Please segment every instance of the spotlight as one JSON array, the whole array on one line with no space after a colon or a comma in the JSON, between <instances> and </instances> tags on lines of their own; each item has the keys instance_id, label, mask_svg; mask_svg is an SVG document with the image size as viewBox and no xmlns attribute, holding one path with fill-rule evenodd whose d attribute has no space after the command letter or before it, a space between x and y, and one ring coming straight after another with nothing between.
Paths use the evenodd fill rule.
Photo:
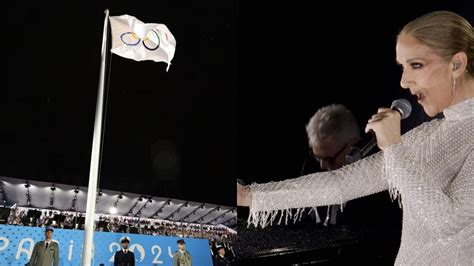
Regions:
<instances>
[{"instance_id":1,"label":"spotlight","mask_svg":"<svg viewBox=\"0 0 474 266\"><path fill-rule=\"evenodd\" d=\"M153 202L152 197L149 197L148 200L149 203L152 203Z\"/></svg>"},{"instance_id":2,"label":"spotlight","mask_svg":"<svg viewBox=\"0 0 474 266\"><path fill-rule=\"evenodd\" d=\"M79 188L77 187L74 191L74 193L77 193L75 194L79 193Z\"/></svg>"},{"instance_id":3,"label":"spotlight","mask_svg":"<svg viewBox=\"0 0 474 266\"><path fill-rule=\"evenodd\" d=\"M27 181L25 185L24 184L25 188L29 188L30 186L29 182Z\"/></svg>"},{"instance_id":4,"label":"spotlight","mask_svg":"<svg viewBox=\"0 0 474 266\"><path fill-rule=\"evenodd\" d=\"M57 190L56 189L55 184L54 184L49 188L53 191Z\"/></svg>"},{"instance_id":5,"label":"spotlight","mask_svg":"<svg viewBox=\"0 0 474 266\"><path fill-rule=\"evenodd\" d=\"M111 207L109 211L111 214L116 214L117 212L117 207L113 206L115 207Z\"/></svg>"},{"instance_id":6,"label":"spotlight","mask_svg":"<svg viewBox=\"0 0 474 266\"><path fill-rule=\"evenodd\" d=\"M143 201L143 197L140 197L139 200L140 202Z\"/></svg>"},{"instance_id":7,"label":"spotlight","mask_svg":"<svg viewBox=\"0 0 474 266\"><path fill-rule=\"evenodd\" d=\"M98 195L98 196L102 196L103 194L102 190L99 190Z\"/></svg>"},{"instance_id":8,"label":"spotlight","mask_svg":"<svg viewBox=\"0 0 474 266\"><path fill-rule=\"evenodd\" d=\"M119 199L123 199L123 193L121 193L118 197Z\"/></svg>"},{"instance_id":9,"label":"spotlight","mask_svg":"<svg viewBox=\"0 0 474 266\"><path fill-rule=\"evenodd\" d=\"M168 200L167 204L170 205L171 205L171 200Z\"/></svg>"}]
</instances>

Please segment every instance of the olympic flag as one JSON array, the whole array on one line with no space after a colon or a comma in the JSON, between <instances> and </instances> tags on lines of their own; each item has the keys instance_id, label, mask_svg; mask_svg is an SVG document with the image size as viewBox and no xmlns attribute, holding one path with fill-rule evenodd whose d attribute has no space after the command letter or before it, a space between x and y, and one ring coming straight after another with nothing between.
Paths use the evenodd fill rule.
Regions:
<instances>
[{"instance_id":1,"label":"olympic flag","mask_svg":"<svg viewBox=\"0 0 474 266\"><path fill-rule=\"evenodd\" d=\"M176 42L174 37L165 25L161 24L146 24L132 16L126 15L113 17L109 16L109 10L105 9L105 14L102 39L101 59L98 92L95 117L91 155L85 223L84 228L84 234L82 258L82 266L88 266L92 265L95 205L96 201L97 189L101 152L103 117L104 107L105 75L107 52L107 45L108 21L110 21L112 33L112 47L111 52L123 57L138 61L147 60L152 60L156 62L164 62L168 63L167 72L175 52Z\"/></svg>"},{"instance_id":2,"label":"olympic flag","mask_svg":"<svg viewBox=\"0 0 474 266\"><path fill-rule=\"evenodd\" d=\"M169 30L166 25L162 24L150 23L146 24L134 17L129 15L122 15L120 16L110 16L109 18L111 26L112 38L112 45L111 52L123 57L137 61L150 60L157 62L165 62L168 64L167 69L168 70L175 52L176 46L176 40Z\"/></svg>"}]
</instances>

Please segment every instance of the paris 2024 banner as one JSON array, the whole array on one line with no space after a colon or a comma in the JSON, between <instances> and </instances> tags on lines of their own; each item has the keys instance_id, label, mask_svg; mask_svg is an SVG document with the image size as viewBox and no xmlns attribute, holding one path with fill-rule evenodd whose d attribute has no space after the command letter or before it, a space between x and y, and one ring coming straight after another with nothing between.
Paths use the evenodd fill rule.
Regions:
<instances>
[{"instance_id":1,"label":"paris 2024 banner","mask_svg":"<svg viewBox=\"0 0 474 266\"><path fill-rule=\"evenodd\" d=\"M94 232L94 246L93 265L99 266L102 264L106 266L114 265L113 262L115 252L121 249L120 240L124 237L128 237L130 240L129 250L135 253L136 265L173 265L172 254L177 251L177 243L178 237L155 236L147 235L101 232ZM44 228L31 227L7 225L0 225L0 265L23 265L27 264L31 255L35 243L44 240ZM54 229L53 241L59 243L59 266L74 265L80 266L81 262L84 231L78 230ZM207 239L184 238L186 244L186 248L191 255L193 265L206 266L212 266L212 259Z\"/></svg>"}]
</instances>

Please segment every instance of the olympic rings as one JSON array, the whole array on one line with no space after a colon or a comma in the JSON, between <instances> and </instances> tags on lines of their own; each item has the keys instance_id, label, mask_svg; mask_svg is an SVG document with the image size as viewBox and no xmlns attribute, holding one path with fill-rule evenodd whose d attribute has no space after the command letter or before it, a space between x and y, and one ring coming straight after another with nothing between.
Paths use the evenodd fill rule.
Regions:
<instances>
[{"instance_id":1,"label":"olympic rings","mask_svg":"<svg viewBox=\"0 0 474 266\"><path fill-rule=\"evenodd\" d=\"M159 48L160 44L160 38L158 34L155 30L151 30L147 35L145 39L142 42L144 47L149 50L152 51L153 51ZM146 43L147 40L151 40L151 45L154 45L152 46L148 46Z\"/></svg>"},{"instance_id":2,"label":"olympic rings","mask_svg":"<svg viewBox=\"0 0 474 266\"><path fill-rule=\"evenodd\" d=\"M161 39L159 35L155 30L151 30L146 36L144 40L143 40L137 36L134 32L125 32L120 35L120 38L123 44L130 46L136 46L141 42L145 48L151 51L153 51L159 48L160 47Z\"/></svg>"},{"instance_id":3,"label":"olympic rings","mask_svg":"<svg viewBox=\"0 0 474 266\"><path fill-rule=\"evenodd\" d=\"M130 46L135 46L139 44L141 40L140 39L135 33L131 32L125 32L120 35L120 38L122 42L123 43ZM137 42L133 43L134 42L128 42L128 40L124 40L124 37L130 35L132 38L137 39Z\"/></svg>"}]
</instances>

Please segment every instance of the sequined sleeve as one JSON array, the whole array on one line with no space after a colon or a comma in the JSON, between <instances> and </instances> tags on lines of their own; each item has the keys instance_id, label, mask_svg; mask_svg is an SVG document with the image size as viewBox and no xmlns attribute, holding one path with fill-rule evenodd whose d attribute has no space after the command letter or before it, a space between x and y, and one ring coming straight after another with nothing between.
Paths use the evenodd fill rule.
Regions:
<instances>
[{"instance_id":1,"label":"sequined sleeve","mask_svg":"<svg viewBox=\"0 0 474 266\"><path fill-rule=\"evenodd\" d=\"M274 222L277 217L280 224L284 218L286 224L290 220L297 220L303 208L337 204L341 204L349 200L379 192L388 189L388 183L382 178L383 168L383 156L380 152L360 161L337 170L333 171L312 174L293 179L262 184L253 184L249 187L251 191L251 199L250 214L248 220L249 224L264 227ZM293 212L292 209L298 209Z\"/></svg>"},{"instance_id":2,"label":"sequined sleeve","mask_svg":"<svg viewBox=\"0 0 474 266\"><path fill-rule=\"evenodd\" d=\"M410 204L408 211L415 210L410 217L421 222L433 232L437 232L440 237L449 235L453 235L474 221L474 202L473 198L474 194L474 155L472 148L465 159L460 170L451 180L447 186L440 186L438 182L434 182L432 172L433 166L422 161L417 161L417 157L407 155L407 146L402 143L391 145L384 153L386 174L389 181L390 187L396 187L397 193L403 195L402 201ZM440 163L449 168L449 162L445 161ZM455 150L462 153L460 148Z\"/></svg>"}]
</instances>

